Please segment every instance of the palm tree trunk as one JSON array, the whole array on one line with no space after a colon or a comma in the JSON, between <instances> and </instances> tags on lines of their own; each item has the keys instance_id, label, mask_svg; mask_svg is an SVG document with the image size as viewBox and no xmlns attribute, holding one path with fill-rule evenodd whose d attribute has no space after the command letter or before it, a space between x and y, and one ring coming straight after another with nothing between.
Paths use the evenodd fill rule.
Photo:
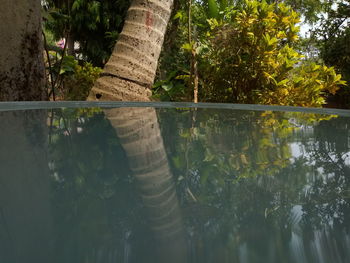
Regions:
<instances>
[{"instance_id":1,"label":"palm tree trunk","mask_svg":"<svg viewBox=\"0 0 350 263\"><path fill-rule=\"evenodd\" d=\"M11 1L7 0L1 2L0 25L0 34L1 38L0 45L0 101L23 101L27 100L31 101L46 100L47 96L45 89L45 78L43 56L43 50L41 20L41 10L40 1L36 0L21 0Z\"/></svg>"},{"instance_id":2,"label":"palm tree trunk","mask_svg":"<svg viewBox=\"0 0 350 263\"><path fill-rule=\"evenodd\" d=\"M180 209L177 198L174 181L170 171L159 127L155 110L152 108L123 108L119 109L106 110L105 113L107 117L116 131L129 160L129 165L137 182L150 222L150 227L154 233L158 249L158 258L159 262L186 262L186 245L184 231Z\"/></svg>"},{"instance_id":3,"label":"palm tree trunk","mask_svg":"<svg viewBox=\"0 0 350 263\"><path fill-rule=\"evenodd\" d=\"M173 0L134 0L131 5L128 11L124 27L110 59L106 65L102 74L91 91L88 100L113 100L124 101L128 100L139 101L148 101L151 94L151 89L155 76L158 60L163 43L164 37L171 12Z\"/></svg>"}]
</instances>

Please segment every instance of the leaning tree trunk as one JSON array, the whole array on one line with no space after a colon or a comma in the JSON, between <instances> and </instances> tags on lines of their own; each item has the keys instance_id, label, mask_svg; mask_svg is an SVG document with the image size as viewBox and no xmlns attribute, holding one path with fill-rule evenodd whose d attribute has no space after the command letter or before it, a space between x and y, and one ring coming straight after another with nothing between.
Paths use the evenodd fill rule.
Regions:
<instances>
[{"instance_id":1,"label":"leaning tree trunk","mask_svg":"<svg viewBox=\"0 0 350 263\"><path fill-rule=\"evenodd\" d=\"M130 167L137 182L144 205L150 222L149 225L154 234L158 253L154 262L186 262L186 245L184 229L181 213L177 197L174 180L170 170L159 127L155 110L152 108L122 108L118 109L105 110L105 114L115 129L128 158Z\"/></svg>"},{"instance_id":2,"label":"leaning tree trunk","mask_svg":"<svg viewBox=\"0 0 350 263\"><path fill-rule=\"evenodd\" d=\"M6 0L1 1L0 24L0 83L0 101L46 100L45 84L45 79L43 57L42 52L43 52L41 20L41 8L39 0Z\"/></svg>"},{"instance_id":3,"label":"leaning tree trunk","mask_svg":"<svg viewBox=\"0 0 350 263\"><path fill-rule=\"evenodd\" d=\"M128 11L124 27L110 59L104 68L104 72L97 81L89 96L88 100L113 100L124 101L128 100L137 101L148 101L151 94L151 89L155 76L157 65L172 7L173 0L133 0L132 4Z\"/></svg>"}]
</instances>

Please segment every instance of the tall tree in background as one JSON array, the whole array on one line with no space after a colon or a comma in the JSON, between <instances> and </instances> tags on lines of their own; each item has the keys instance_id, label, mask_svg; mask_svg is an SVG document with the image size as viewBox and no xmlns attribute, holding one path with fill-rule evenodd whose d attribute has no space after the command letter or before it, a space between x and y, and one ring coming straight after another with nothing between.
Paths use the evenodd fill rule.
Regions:
<instances>
[{"instance_id":1,"label":"tall tree in background","mask_svg":"<svg viewBox=\"0 0 350 263\"><path fill-rule=\"evenodd\" d=\"M265 2L272 3L280 3L282 2L292 7L294 11L298 12L303 16L306 21L314 23L318 20L318 16L320 12L324 11L324 10L329 3L334 1L314 0L269 0Z\"/></svg>"},{"instance_id":2,"label":"tall tree in background","mask_svg":"<svg viewBox=\"0 0 350 263\"><path fill-rule=\"evenodd\" d=\"M349 23L350 15L350 0L345 0L339 3L334 3L327 11L327 15L321 21L321 26L316 29L314 33L315 41L320 52L320 56L327 65L335 67L338 72L342 74L343 78L348 82L347 86L342 87L338 93L330 99L339 106L349 108L350 106L350 93L349 89L350 79L350 21Z\"/></svg>"},{"instance_id":3,"label":"tall tree in background","mask_svg":"<svg viewBox=\"0 0 350 263\"><path fill-rule=\"evenodd\" d=\"M148 101L151 94L150 89L154 80L159 56L162 46L173 3L173 0L134 0L129 9L122 32L112 54L110 59L104 68L104 72L95 85L90 94L89 99L94 100L98 99L103 100L125 100Z\"/></svg>"},{"instance_id":4,"label":"tall tree in background","mask_svg":"<svg viewBox=\"0 0 350 263\"><path fill-rule=\"evenodd\" d=\"M43 5L48 14L46 17L45 29L51 32L56 40L63 38L67 38L67 47L69 55L74 55L74 42L79 42L79 52L84 59L96 66L103 66L106 62L111 54L117 38L122 29L124 19L128 8L130 4L130 0L46 0Z\"/></svg>"},{"instance_id":5,"label":"tall tree in background","mask_svg":"<svg viewBox=\"0 0 350 263\"><path fill-rule=\"evenodd\" d=\"M47 97L45 90L44 79L44 72L42 36L41 22L40 1L36 0L18 0L14 1L6 0L1 2L0 25L0 33L1 37L0 46L0 101L30 101L45 100Z\"/></svg>"}]
</instances>

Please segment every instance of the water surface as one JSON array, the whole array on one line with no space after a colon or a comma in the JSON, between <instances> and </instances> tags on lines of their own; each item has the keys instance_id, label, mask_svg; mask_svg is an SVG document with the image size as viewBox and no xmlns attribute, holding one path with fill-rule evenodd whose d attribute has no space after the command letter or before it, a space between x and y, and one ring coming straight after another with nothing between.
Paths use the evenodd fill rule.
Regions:
<instances>
[{"instance_id":1,"label":"water surface","mask_svg":"<svg viewBox=\"0 0 350 263\"><path fill-rule=\"evenodd\" d=\"M63 262L67 263L162 262L194 263L211 262L269 263L292 262L350 262L350 117L317 113L232 109L137 107L118 108L76 108L4 111L0 113L0 262L17 263Z\"/></svg>"}]
</instances>

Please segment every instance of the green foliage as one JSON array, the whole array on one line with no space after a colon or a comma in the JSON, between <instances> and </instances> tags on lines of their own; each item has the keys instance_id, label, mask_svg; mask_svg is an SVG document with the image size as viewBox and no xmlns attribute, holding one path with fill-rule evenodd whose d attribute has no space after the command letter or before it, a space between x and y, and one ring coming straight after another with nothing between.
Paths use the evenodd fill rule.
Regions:
<instances>
[{"instance_id":1,"label":"green foliage","mask_svg":"<svg viewBox=\"0 0 350 263\"><path fill-rule=\"evenodd\" d=\"M209 27L207 22L208 14L208 7L206 3L200 3L196 1L193 1L191 10L192 32L191 36L192 40L189 44L188 25L188 1L177 0L174 5L173 16L169 23L168 30L164 43L163 48L158 65L156 84L153 91L154 94L157 99L177 101L191 101L193 92L191 88L190 79L190 62L192 54L192 50L202 48L197 45L198 39L202 38ZM172 82L172 87L176 87L176 89L172 89L171 97L164 89L158 87L159 82ZM174 71L176 75L173 77Z\"/></svg>"},{"instance_id":2,"label":"green foliage","mask_svg":"<svg viewBox=\"0 0 350 263\"><path fill-rule=\"evenodd\" d=\"M56 73L61 76L66 77L71 75L74 74L76 67L78 63L74 58L75 57L71 56L64 55L61 59L61 60L55 63L53 68Z\"/></svg>"},{"instance_id":3,"label":"green foliage","mask_svg":"<svg viewBox=\"0 0 350 263\"><path fill-rule=\"evenodd\" d=\"M179 76L178 71L173 71L168 75L167 79L158 81L153 85L153 91L154 95L153 98L157 100L168 101L174 101L178 100L182 97L186 97L185 91L186 87L185 87L184 83L188 81L188 74L184 75L180 75Z\"/></svg>"},{"instance_id":4,"label":"green foliage","mask_svg":"<svg viewBox=\"0 0 350 263\"><path fill-rule=\"evenodd\" d=\"M316 22L318 19L318 14L323 11L328 7L330 1L331 3L334 1L313 0L285 0L281 2L283 2L288 5L292 7L293 9L294 10L300 13L304 16L305 20L312 23ZM273 3L278 1L272 0L268 0L267 3Z\"/></svg>"},{"instance_id":5,"label":"green foliage","mask_svg":"<svg viewBox=\"0 0 350 263\"><path fill-rule=\"evenodd\" d=\"M47 11L45 27L53 33L56 39L71 37L76 41L79 42L80 48L79 52L83 55L84 59L92 63L96 66L102 66L108 60L118 36L122 29L123 23L130 1L128 0L70 0L47 0L44 6Z\"/></svg>"},{"instance_id":6,"label":"green foliage","mask_svg":"<svg viewBox=\"0 0 350 263\"><path fill-rule=\"evenodd\" d=\"M208 13L210 18L217 18L219 14L219 7L217 2L215 1L217 0L207 0L208 4Z\"/></svg>"},{"instance_id":7,"label":"green foliage","mask_svg":"<svg viewBox=\"0 0 350 263\"><path fill-rule=\"evenodd\" d=\"M87 62L79 62L72 56L66 55L65 50L57 47L48 45L46 49L48 55L46 58L46 67L48 74L47 78L49 98L55 100L86 100L90 90L102 71L101 68L92 66L92 64Z\"/></svg>"},{"instance_id":8,"label":"green foliage","mask_svg":"<svg viewBox=\"0 0 350 263\"><path fill-rule=\"evenodd\" d=\"M205 1L201 3L194 2L192 9L192 26L193 30L192 43L188 42L187 7L184 3L175 11L169 34L171 48L167 48L167 40L161 58L158 70L158 76L154 91L156 97L165 100L191 100L191 84L189 78L191 54L195 53L198 61L199 75L199 101L254 103L302 106L321 106L326 103L326 98L345 85L336 68L317 65L302 56L301 43L306 41L299 38L299 14L292 9L296 9L306 16L309 11L313 10L317 13L327 7L316 0L292 2L286 1L267 1L243 0L241 1ZM165 89L161 88L160 83L166 83ZM293 8L285 4L293 4ZM306 17L310 21L314 18Z\"/></svg>"},{"instance_id":9,"label":"green foliage","mask_svg":"<svg viewBox=\"0 0 350 263\"><path fill-rule=\"evenodd\" d=\"M335 4L336 8L329 8L326 14L321 21L319 26L313 33L313 41L316 42L316 46L320 52L320 57L322 58L326 65L333 66L344 78L350 84L350 29L349 25L350 11L350 1L346 0ZM336 96L332 96L331 100L339 106L350 108L350 94L349 85L341 88L337 93Z\"/></svg>"},{"instance_id":10,"label":"green foliage","mask_svg":"<svg viewBox=\"0 0 350 263\"><path fill-rule=\"evenodd\" d=\"M71 75L64 80L64 86L63 95L65 100L73 100L78 101L85 100L89 94L90 91L94 83L99 76L102 70L97 67L93 67L91 63L86 63L83 65L75 65L74 70L74 74Z\"/></svg>"},{"instance_id":11,"label":"green foliage","mask_svg":"<svg viewBox=\"0 0 350 263\"><path fill-rule=\"evenodd\" d=\"M337 75L333 67L329 68L325 66L321 66L314 63L304 63L299 66L292 69L290 78L278 82L274 90L266 89L261 92L257 90L257 99L259 103L264 104L282 105L305 106L309 106L318 107L326 104L325 93L326 92L333 94L337 92L340 84L345 84L345 82L341 80L341 75Z\"/></svg>"},{"instance_id":12,"label":"green foliage","mask_svg":"<svg viewBox=\"0 0 350 263\"><path fill-rule=\"evenodd\" d=\"M249 103L256 103L299 106L320 106L325 103L324 94L329 93L334 94L340 85L345 84L340 75L336 74L333 68L303 62L301 55L293 47L297 42L299 29L296 25L299 21L299 15L289 7L283 4L268 4L264 1L247 0L241 5L227 9L223 20L209 19L211 29L207 34L208 40L203 42L202 62L200 66L201 73L205 86L201 88L201 99L207 101Z\"/></svg>"}]
</instances>

